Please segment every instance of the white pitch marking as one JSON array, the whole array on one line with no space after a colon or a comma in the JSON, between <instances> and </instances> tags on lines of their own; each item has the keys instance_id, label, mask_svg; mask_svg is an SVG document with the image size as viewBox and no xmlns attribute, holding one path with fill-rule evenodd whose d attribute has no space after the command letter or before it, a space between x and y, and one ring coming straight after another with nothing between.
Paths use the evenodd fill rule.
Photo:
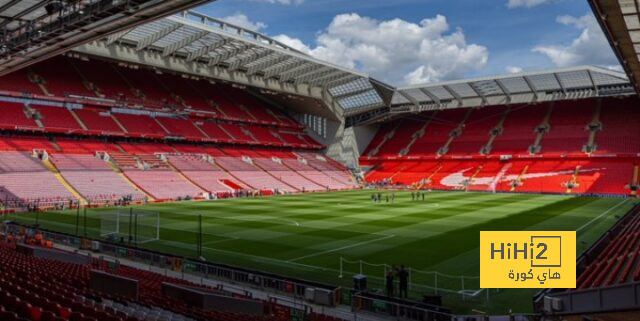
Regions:
<instances>
[{"instance_id":1,"label":"white pitch marking","mask_svg":"<svg viewBox=\"0 0 640 321\"><path fill-rule=\"evenodd\" d=\"M294 265L307 268L325 271L329 271L338 272L338 270L330 268L323 267L292 262L261 256L254 255L238 252L224 250L215 248L203 247L203 249L211 250L211 251L223 253L238 256L250 258L254 261L259 262L269 262L272 264L283 266L289 266Z\"/></svg>"},{"instance_id":2,"label":"white pitch marking","mask_svg":"<svg viewBox=\"0 0 640 321\"><path fill-rule=\"evenodd\" d=\"M307 258L313 257L342 250L350 248L356 247L375 242L384 240L390 238L395 237L395 235L389 235L377 233L370 233L373 235L383 235L382 237L349 245L329 250L318 252L303 256L288 260L288 262L293 262Z\"/></svg>"},{"instance_id":3,"label":"white pitch marking","mask_svg":"<svg viewBox=\"0 0 640 321\"><path fill-rule=\"evenodd\" d=\"M240 239L237 237L230 236L232 237L227 237L224 239L220 240L216 240L205 242L204 241L203 245L209 245L221 243L229 241L234 241Z\"/></svg>"},{"instance_id":4,"label":"white pitch marking","mask_svg":"<svg viewBox=\"0 0 640 321\"><path fill-rule=\"evenodd\" d=\"M627 199L626 199L619 203L615 206L604 212L598 216L579 227L576 231L577 232L578 232L592 223L597 220L604 216L621 205L627 202L629 200Z\"/></svg>"},{"instance_id":5,"label":"white pitch marking","mask_svg":"<svg viewBox=\"0 0 640 321\"><path fill-rule=\"evenodd\" d=\"M243 221L256 222L261 222L270 220L284 222L288 224L294 225L297 227L301 226L301 224L294 220L263 215L245 215L247 216L233 217L220 217L208 216L208 218L223 219Z\"/></svg>"},{"instance_id":6,"label":"white pitch marking","mask_svg":"<svg viewBox=\"0 0 640 321\"><path fill-rule=\"evenodd\" d=\"M266 216L259 216L262 218L261 220L257 219L246 218L234 217L215 217L209 216L209 218L220 219L225 219L241 221L258 222L267 221L271 219L278 221L285 222L288 224L295 225L296 227L300 227L302 225L296 221L287 219L277 218ZM195 233L195 231L185 229L165 227L161 227L164 229ZM208 235L221 236L219 234L203 233L202 234ZM211 224L219 225L215 223ZM228 234L230 233L225 233Z\"/></svg>"}]
</instances>

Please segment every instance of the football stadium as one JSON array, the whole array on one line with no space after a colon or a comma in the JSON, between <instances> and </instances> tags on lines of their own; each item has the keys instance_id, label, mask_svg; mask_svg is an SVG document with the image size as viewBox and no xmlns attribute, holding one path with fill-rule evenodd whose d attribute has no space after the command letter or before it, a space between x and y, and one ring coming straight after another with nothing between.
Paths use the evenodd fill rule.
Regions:
<instances>
[{"instance_id":1,"label":"football stadium","mask_svg":"<svg viewBox=\"0 0 640 321\"><path fill-rule=\"evenodd\" d=\"M178 0L0 0L0 294L0 321L288 321L413 320L417 321L640 320L640 4L630 0L588 0L590 9L622 69L585 65L400 85L319 58L254 29L205 14L198 9L226 1ZM575 257L568 254L576 275L574 287L481 287L481 231L575 231Z\"/></svg>"}]
</instances>

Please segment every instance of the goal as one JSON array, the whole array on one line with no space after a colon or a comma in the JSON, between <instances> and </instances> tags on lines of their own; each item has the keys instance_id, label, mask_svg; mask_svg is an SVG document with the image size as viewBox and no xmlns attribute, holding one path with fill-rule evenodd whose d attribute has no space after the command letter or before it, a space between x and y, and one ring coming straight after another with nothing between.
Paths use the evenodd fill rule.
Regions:
<instances>
[{"instance_id":1,"label":"goal","mask_svg":"<svg viewBox=\"0 0 640 321\"><path fill-rule=\"evenodd\" d=\"M100 217L100 234L102 238L114 241L124 240L126 242L141 244L152 242L160 239L160 228L159 213L154 211L142 210L130 208L119 208L101 212Z\"/></svg>"}]
</instances>

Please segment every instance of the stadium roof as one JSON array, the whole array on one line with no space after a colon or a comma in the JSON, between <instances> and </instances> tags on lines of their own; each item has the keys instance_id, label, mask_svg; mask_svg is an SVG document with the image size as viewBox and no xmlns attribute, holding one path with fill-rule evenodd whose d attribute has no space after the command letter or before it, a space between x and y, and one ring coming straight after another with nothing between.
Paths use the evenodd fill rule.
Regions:
<instances>
[{"instance_id":1,"label":"stadium roof","mask_svg":"<svg viewBox=\"0 0 640 321\"><path fill-rule=\"evenodd\" d=\"M420 109L436 109L462 107L475 107L500 104L521 103L533 103L541 101L582 98L615 94L634 93L625 74L611 70L590 66L585 66L538 72L528 72L492 77L459 80L398 88L393 97L391 106L410 106Z\"/></svg>"},{"instance_id":2,"label":"stadium roof","mask_svg":"<svg viewBox=\"0 0 640 321\"><path fill-rule=\"evenodd\" d=\"M353 115L346 120L350 126L369 124L388 120L405 114L418 113L423 111L459 108L468 108L512 104L531 104L549 101L609 96L634 95L634 90L624 73L592 66L577 67L535 72L528 72L498 76L450 81L403 87L397 89L394 93L389 107L371 110L358 115Z\"/></svg>"},{"instance_id":3,"label":"stadium roof","mask_svg":"<svg viewBox=\"0 0 640 321\"><path fill-rule=\"evenodd\" d=\"M171 65L178 71L270 89L329 99L340 107L342 112L349 109L367 107L377 107L385 104L382 91L387 90L387 103L390 99L393 89L359 72L321 61L262 34L227 22L194 12L184 12L180 14L164 18L114 34L98 43L87 45L77 51L93 54L102 54L106 57L120 51L120 57L133 62L164 68ZM138 53L138 58L125 54L131 49ZM146 58L138 59L141 52Z\"/></svg>"},{"instance_id":4,"label":"stadium roof","mask_svg":"<svg viewBox=\"0 0 640 321\"><path fill-rule=\"evenodd\" d=\"M89 41L103 37L113 32L129 28L138 24L181 11L197 5L212 1L210 0L129 0L125 1L103 0L0 0L0 70L0 76L64 52Z\"/></svg>"},{"instance_id":5,"label":"stadium roof","mask_svg":"<svg viewBox=\"0 0 640 321\"><path fill-rule=\"evenodd\" d=\"M627 74L636 91L640 94L640 5L637 0L589 0L592 9L620 62Z\"/></svg>"}]
</instances>

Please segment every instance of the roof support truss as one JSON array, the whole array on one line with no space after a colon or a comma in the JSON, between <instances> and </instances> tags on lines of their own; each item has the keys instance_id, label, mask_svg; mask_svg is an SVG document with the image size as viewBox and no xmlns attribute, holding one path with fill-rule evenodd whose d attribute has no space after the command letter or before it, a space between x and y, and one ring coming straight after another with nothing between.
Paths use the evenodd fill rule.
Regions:
<instances>
[{"instance_id":1,"label":"roof support truss","mask_svg":"<svg viewBox=\"0 0 640 321\"><path fill-rule=\"evenodd\" d=\"M187 57L187 62L191 62L200 58L204 56L210 52L214 51L220 48L229 43L229 39L223 39L216 42L206 46L201 47L196 50L189 53Z\"/></svg>"},{"instance_id":2,"label":"roof support truss","mask_svg":"<svg viewBox=\"0 0 640 321\"><path fill-rule=\"evenodd\" d=\"M294 69L288 71L282 75L281 76L281 80L286 81L290 81L302 76L316 71L319 69L323 68L323 66L310 63L308 63L298 68L294 68Z\"/></svg>"},{"instance_id":3,"label":"roof support truss","mask_svg":"<svg viewBox=\"0 0 640 321\"><path fill-rule=\"evenodd\" d=\"M525 76L523 78L526 83L529 87L534 96L534 98L533 102L537 102L539 99L537 89L530 79L529 77Z\"/></svg>"},{"instance_id":4,"label":"roof support truss","mask_svg":"<svg viewBox=\"0 0 640 321\"><path fill-rule=\"evenodd\" d=\"M286 61L288 57L284 55L275 54L274 57L255 64L251 64L251 66L248 66L248 73L249 75L253 75L259 72L261 72L265 70L270 66ZM270 78L269 76L265 75L266 78Z\"/></svg>"},{"instance_id":5,"label":"roof support truss","mask_svg":"<svg viewBox=\"0 0 640 321\"><path fill-rule=\"evenodd\" d=\"M501 79L495 79L496 83L503 93L504 93L507 100L507 103L511 103L512 99L510 91L508 90L504 84Z\"/></svg>"},{"instance_id":6,"label":"roof support truss","mask_svg":"<svg viewBox=\"0 0 640 321\"><path fill-rule=\"evenodd\" d=\"M304 83L316 77L322 77L327 75L335 71L334 69L326 66L321 66L317 68L315 68L309 72L295 77L295 83L297 84Z\"/></svg>"},{"instance_id":7,"label":"roof support truss","mask_svg":"<svg viewBox=\"0 0 640 321\"><path fill-rule=\"evenodd\" d=\"M274 56L275 52L265 49L261 51L257 47L252 53L248 54L241 58L238 58L230 62L229 70L234 71L240 68L245 66L249 63L254 62L258 60L263 60L270 56Z\"/></svg>"},{"instance_id":8,"label":"roof support truss","mask_svg":"<svg viewBox=\"0 0 640 321\"><path fill-rule=\"evenodd\" d=\"M265 78L271 78L283 72L292 68L295 68L305 63L306 62L295 57L286 57L288 58L278 63L273 64L261 70L265 73L264 74Z\"/></svg>"},{"instance_id":9,"label":"roof support truss","mask_svg":"<svg viewBox=\"0 0 640 321\"><path fill-rule=\"evenodd\" d=\"M334 72L326 74L326 75L312 79L312 80L308 82L315 85L323 86L327 83L340 78L344 75L344 72L340 70L334 70Z\"/></svg>"},{"instance_id":10,"label":"roof support truss","mask_svg":"<svg viewBox=\"0 0 640 321\"><path fill-rule=\"evenodd\" d=\"M135 50L143 50L157 41L182 27L181 24L176 23L162 29L139 40Z\"/></svg>"},{"instance_id":11,"label":"roof support truss","mask_svg":"<svg viewBox=\"0 0 640 321\"><path fill-rule=\"evenodd\" d=\"M314 68L318 68L318 66L311 63L312 62L305 61L301 64L293 68L288 69L284 72L280 74L280 80L285 81L291 80L292 79L296 76L314 69Z\"/></svg>"},{"instance_id":12,"label":"roof support truss","mask_svg":"<svg viewBox=\"0 0 640 321\"><path fill-rule=\"evenodd\" d=\"M482 102L481 106L483 107L487 104L487 100L484 94L481 93L473 84L474 83L469 83L469 87L473 90L476 95L481 98Z\"/></svg>"},{"instance_id":13,"label":"roof support truss","mask_svg":"<svg viewBox=\"0 0 640 321\"><path fill-rule=\"evenodd\" d=\"M555 78L559 85L561 89L561 90L566 97L567 95L567 91L565 87L560 78L559 78L557 73L553 73L553 77Z\"/></svg>"},{"instance_id":14,"label":"roof support truss","mask_svg":"<svg viewBox=\"0 0 640 321\"><path fill-rule=\"evenodd\" d=\"M228 49L221 53L216 52L216 55L211 59L209 61L208 66L212 66L216 65L233 57L250 48L251 48L249 45L245 44L239 44L238 46L231 49Z\"/></svg>"},{"instance_id":15,"label":"roof support truss","mask_svg":"<svg viewBox=\"0 0 640 321\"><path fill-rule=\"evenodd\" d=\"M420 88L419 90L427 96L435 103L439 105L441 104L441 102L440 98L435 95L427 88Z\"/></svg>"},{"instance_id":16,"label":"roof support truss","mask_svg":"<svg viewBox=\"0 0 640 321\"><path fill-rule=\"evenodd\" d=\"M208 35L209 31L201 30L184 38L165 47L163 51L163 56L166 57L171 55L177 51L187 46L193 42L198 40Z\"/></svg>"},{"instance_id":17,"label":"roof support truss","mask_svg":"<svg viewBox=\"0 0 640 321\"><path fill-rule=\"evenodd\" d=\"M589 70L587 70L588 76L593 86L596 96L600 95L599 94L599 90L598 86L595 81L593 77L593 75L591 71Z\"/></svg>"},{"instance_id":18,"label":"roof support truss","mask_svg":"<svg viewBox=\"0 0 640 321\"><path fill-rule=\"evenodd\" d=\"M460 107L463 106L463 100L461 96L455 91L450 87L446 85L443 86L443 87L451 96L455 98L458 103L459 108Z\"/></svg>"},{"instance_id":19,"label":"roof support truss","mask_svg":"<svg viewBox=\"0 0 640 321\"><path fill-rule=\"evenodd\" d=\"M419 102L413 97L405 92L401 90L399 90L398 93L399 93L409 101L415 106L416 110L419 110L420 106Z\"/></svg>"}]
</instances>

